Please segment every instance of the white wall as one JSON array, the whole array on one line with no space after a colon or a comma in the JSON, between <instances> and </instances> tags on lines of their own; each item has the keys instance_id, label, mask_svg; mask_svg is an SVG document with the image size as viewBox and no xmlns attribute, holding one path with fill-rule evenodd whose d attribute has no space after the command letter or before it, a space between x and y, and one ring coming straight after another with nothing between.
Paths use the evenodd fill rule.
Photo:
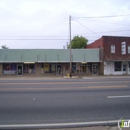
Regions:
<instances>
[{"instance_id":1,"label":"white wall","mask_svg":"<svg viewBox=\"0 0 130 130\"><path fill-rule=\"evenodd\" d=\"M104 75L123 75L124 74L123 69L123 63L127 64L127 70L126 74L129 74L130 76L130 73L129 62L125 61L124 63L122 60L122 66L121 71L114 71L114 61L109 62L105 61L104 64Z\"/></svg>"}]
</instances>

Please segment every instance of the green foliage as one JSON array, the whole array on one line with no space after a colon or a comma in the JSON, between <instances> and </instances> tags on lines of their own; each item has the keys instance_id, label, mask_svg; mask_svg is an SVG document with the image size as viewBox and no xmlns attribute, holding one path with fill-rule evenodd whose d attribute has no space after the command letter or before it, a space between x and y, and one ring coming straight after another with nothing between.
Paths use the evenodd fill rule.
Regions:
<instances>
[{"instance_id":1,"label":"green foliage","mask_svg":"<svg viewBox=\"0 0 130 130\"><path fill-rule=\"evenodd\" d=\"M2 44L1 49L7 49L9 48L5 46L7 45L3 45Z\"/></svg>"},{"instance_id":2,"label":"green foliage","mask_svg":"<svg viewBox=\"0 0 130 130\"><path fill-rule=\"evenodd\" d=\"M80 36L76 36L72 39L71 43L71 48L75 49L79 49L83 48L87 45L88 41L85 37ZM69 49L70 45L68 45L68 47Z\"/></svg>"}]
</instances>

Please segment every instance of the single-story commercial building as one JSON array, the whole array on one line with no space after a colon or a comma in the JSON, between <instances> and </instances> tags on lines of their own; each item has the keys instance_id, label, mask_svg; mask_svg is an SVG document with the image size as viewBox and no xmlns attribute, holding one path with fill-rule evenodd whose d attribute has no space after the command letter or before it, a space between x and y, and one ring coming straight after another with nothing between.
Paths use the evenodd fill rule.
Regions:
<instances>
[{"instance_id":1,"label":"single-story commercial building","mask_svg":"<svg viewBox=\"0 0 130 130\"><path fill-rule=\"evenodd\" d=\"M16 75L20 76L29 75L41 76L54 75L67 75L68 72L69 74L70 60L70 50L68 49L0 49L0 76L5 75ZM100 70L99 63L101 62L100 49L98 48L96 49L72 49L72 71L73 75L81 75L96 74L100 74Z\"/></svg>"}]
</instances>

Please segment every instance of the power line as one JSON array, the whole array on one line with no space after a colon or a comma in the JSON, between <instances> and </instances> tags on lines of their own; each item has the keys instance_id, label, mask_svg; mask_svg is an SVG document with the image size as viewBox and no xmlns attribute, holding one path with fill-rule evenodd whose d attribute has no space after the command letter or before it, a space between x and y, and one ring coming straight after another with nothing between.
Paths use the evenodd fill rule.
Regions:
<instances>
[{"instance_id":1,"label":"power line","mask_svg":"<svg viewBox=\"0 0 130 130\"><path fill-rule=\"evenodd\" d=\"M1 40L70 40L68 39L0 39Z\"/></svg>"},{"instance_id":2,"label":"power line","mask_svg":"<svg viewBox=\"0 0 130 130\"><path fill-rule=\"evenodd\" d=\"M99 36L101 36L99 34L91 30L76 20L75 21L84 27L88 30Z\"/></svg>"},{"instance_id":3,"label":"power line","mask_svg":"<svg viewBox=\"0 0 130 130\"><path fill-rule=\"evenodd\" d=\"M118 31L112 31L100 32L95 32L98 33L110 33L117 32L130 31L130 30L120 30ZM94 34L92 33L81 33L84 34Z\"/></svg>"},{"instance_id":4,"label":"power line","mask_svg":"<svg viewBox=\"0 0 130 130\"><path fill-rule=\"evenodd\" d=\"M68 41L70 39L0 39L1 40L36 40L34 41L39 40L64 40ZM88 41L95 41L91 39L91 40Z\"/></svg>"},{"instance_id":5,"label":"power line","mask_svg":"<svg viewBox=\"0 0 130 130\"><path fill-rule=\"evenodd\" d=\"M69 37L67 36L0 36L1 37ZM115 30L117 31L112 31L98 32L94 32L97 33L108 33L111 32L109 33L114 32L119 32L130 31L130 30ZM82 34L94 34L92 33L79 33ZM73 35L77 35L79 34L75 34Z\"/></svg>"},{"instance_id":6,"label":"power line","mask_svg":"<svg viewBox=\"0 0 130 130\"><path fill-rule=\"evenodd\" d=\"M69 37L67 36L0 36L1 37Z\"/></svg>"},{"instance_id":7,"label":"power line","mask_svg":"<svg viewBox=\"0 0 130 130\"><path fill-rule=\"evenodd\" d=\"M113 24L124 25L130 26L129 24L119 23L107 22L105 21L93 20L88 19L88 21L100 22L105 23Z\"/></svg>"},{"instance_id":8,"label":"power line","mask_svg":"<svg viewBox=\"0 0 130 130\"><path fill-rule=\"evenodd\" d=\"M130 16L130 14L126 14L122 15L116 15L104 16L98 16L86 17L72 17L77 19L80 18L105 18L110 17L108 18L113 17L119 17L126 16Z\"/></svg>"},{"instance_id":9,"label":"power line","mask_svg":"<svg viewBox=\"0 0 130 130\"><path fill-rule=\"evenodd\" d=\"M67 36L0 36L1 38L4 37L69 37ZM130 30L115 30L113 31L98 32L94 32L97 33L106 33L113 32L117 32L130 31ZM80 33L83 34L93 34L93 32L91 33ZM79 34L75 34L73 35L77 35ZM77 21L76 20L76 22L77 22ZM41 40L42 40L42 39L41 38ZM52 40L53 40L53 39L52 38Z\"/></svg>"}]
</instances>

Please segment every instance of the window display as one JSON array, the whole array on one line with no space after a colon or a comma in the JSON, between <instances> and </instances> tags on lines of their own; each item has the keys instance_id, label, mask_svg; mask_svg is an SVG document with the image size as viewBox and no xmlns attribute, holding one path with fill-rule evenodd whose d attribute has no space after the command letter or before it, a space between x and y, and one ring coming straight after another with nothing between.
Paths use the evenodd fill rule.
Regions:
<instances>
[{"instance_id":1,"label":"window display","mask_svg":"<svg viewBox=\"0 0 130 130\"><path fill-rule=\"evenodd\" d=\"M121 71L121 62L116 62L114 63L115 69L115 71Z\"/></svg>"},{"instance_id":2,"label":"window display","mask_svg":"<svg viewBox=\"0 0 130 130\"><path fill-rule=\"evenodd\" d=\"M35 64L24 64L23 71L25 73L35 73Z\"/></svg>"},{"instance_id":3,"label":"window display","mask_svg":"<svg viewBox=\"0 0 130 130\"><path fill-rule=\"evenodd\" d=\"M3 74L15 74L17 69L16 68L16 63L4 63L3 66Z\"/></svg>"}]
</instances>

